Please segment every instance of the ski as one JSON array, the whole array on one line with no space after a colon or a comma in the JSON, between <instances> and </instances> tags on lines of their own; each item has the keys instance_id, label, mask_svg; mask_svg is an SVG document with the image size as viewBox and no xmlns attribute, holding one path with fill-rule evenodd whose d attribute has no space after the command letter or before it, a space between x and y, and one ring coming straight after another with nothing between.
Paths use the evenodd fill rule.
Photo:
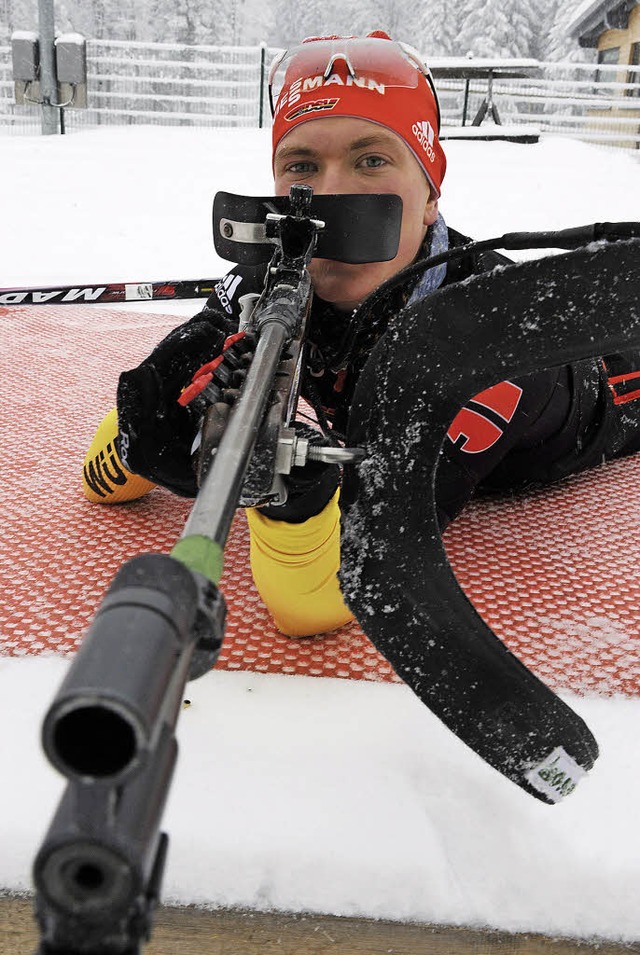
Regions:
<instances>
[{"instance_id":1,"label":"ski","mask_svg":"<svg viewBox=\"0 0 640 955\"><path fill-rule=\"evenodd\" d=\"M0 306L59 304L109 304L138 301L175 300L209 297L218 279L200 279L171 281L91 284L25 288L10 288L0 289Z\"/></svg>"}]
</instances>

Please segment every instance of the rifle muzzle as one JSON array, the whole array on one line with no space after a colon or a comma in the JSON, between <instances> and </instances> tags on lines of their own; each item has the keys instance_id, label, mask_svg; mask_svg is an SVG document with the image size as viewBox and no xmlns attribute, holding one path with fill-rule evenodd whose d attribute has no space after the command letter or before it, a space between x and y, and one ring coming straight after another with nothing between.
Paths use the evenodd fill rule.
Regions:
<instances>
[{"instance_id":1,"label":"rifle muzzle","mask_svg":"<svg viewBox=\"0 0 640 955\"><path fill-rule=\"evenodd\" d=\"M194 576L186 566L167 555L149 554L135 558L124 565L116 576L44 720L42 735L44 749L51 763L68 778L86 781L117 781L136 771L146 752L154 749L164 723L175 725L194 647L193 625L198 605L198 590Z\"/></svg>"}]
</instances>

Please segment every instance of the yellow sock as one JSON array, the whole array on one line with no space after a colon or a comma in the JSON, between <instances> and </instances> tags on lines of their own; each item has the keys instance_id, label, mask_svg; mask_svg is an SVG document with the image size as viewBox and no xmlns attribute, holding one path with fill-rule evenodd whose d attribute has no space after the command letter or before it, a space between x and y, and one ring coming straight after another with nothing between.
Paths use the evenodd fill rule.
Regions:
<instances>
[{"instance_id":1,"label":"yellow sock","mask_svg":"<svg viewBox=\"0 0 640 955\"><path fill-rule=\"evenodd\" d=\"M100 424L84 460L82 483L85 496L92 503L114 504L134 500L143 496L155 487L153 483L127 470L122 464L116 449L115 441L118 432L117 409L113 408L105 417Z\"/></svg>"}]
</instances>

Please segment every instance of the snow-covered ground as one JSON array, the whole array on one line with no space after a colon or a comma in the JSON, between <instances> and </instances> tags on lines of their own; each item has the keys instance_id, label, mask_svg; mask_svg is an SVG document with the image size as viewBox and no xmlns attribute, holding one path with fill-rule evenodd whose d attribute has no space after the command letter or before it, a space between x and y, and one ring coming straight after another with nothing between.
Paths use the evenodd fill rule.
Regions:
<instances>
[{"instance_id":1,"label":"snow-covered ground","mask_svg":"<svg viewBox=\"0 0 640 955\"><path fill-rule=\"evenodd\" d=\"M370 916L628 940L640 940L640 832L638 827L640 699L564 697L591 726L603 751L593 773L566 802L552 808L535 801L498 775L450 734L403 686L215 671L188 688L191 704L179 721L180 760L165 819L171 842L164 898L169 901ZM212 252L210 202L217 189L258 194L271 192L268 132L131 128L52 137L0 137L0 286L214 277L226 268ZM546 139L535 145L454 141L447 146L449 165L441 208L451 226L480 238L514 230L553 229L600 221L640 219L640 166L632 156L559 139ZM31 863L63 785L39 752L39 721L68 664L64 658L0 658L0 766L0 888L28 890ZM156 309L192 314L197 308L190 302Z\"/></svg>"}]
</instances>

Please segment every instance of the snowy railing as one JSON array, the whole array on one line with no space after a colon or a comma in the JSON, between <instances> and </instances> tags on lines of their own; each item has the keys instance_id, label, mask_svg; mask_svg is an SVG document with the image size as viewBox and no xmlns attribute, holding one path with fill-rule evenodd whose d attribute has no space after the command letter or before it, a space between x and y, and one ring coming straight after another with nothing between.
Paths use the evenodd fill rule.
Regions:
<instances>
[{"instance_id":1,"label":"snowy railing","mask_svg":"<svg viewBox=\"0 0 640 955\"><path fill-rule=\"evenodd\" d=\"M191 125L215 127L259 126L270 123L266 89L266 78L273 51L263 45L258 47L187 46L176 44L127 41L87 40L87 89L89 108L84 110L64 110L65 131L105 125L149 124L162 125ZM41 125L37 107L15 107L11 72L11 50L0 46L0 126L36 133Z\"/></svg>"},{"instance_id":2,"label":"snowy railing","mask_svg":"<svg viewBox=\"0 0 640 955\"><path fill-rule=\"evenodd\" d=\"M533 77L506 79L496 76L493 82L493 97L503 124L536 127L543 133L580 138L588 141L634 149L640 148L640 66L551 62L538 64L540 74ZM471 123L487 91L487 80L469 80L466 116L464 111L465 83L463 79L437 81L441 103L444 125L459 126Z\"/></svg>"},{"instance_id":3,"label":"snowy railing","mask_svg":"<svg viewBox=\"0 0 640 955\"><path fill-rule=\"evenodd\" d=\"M124 41L87 41L89 110L64 110L65 131L101 125L150 124L219 127L269 125L270 117L267 103L266 76L274 50L262 47L183 46L176 44L155 44ZM640 66L572 63L539 63L534 75L509 79L496 75L493 81L493 99L503 123L586 140L631 149L640 149ZM487 78L467 79L461 78L436 79L442 107L443 125L451 127L470 125L487 93ZM0 131L40 132L40 112L35 106L17 107L14 103L10 48L0 46ZM430 59L433 68L446 60Z\"/></svg>"},{"instance_id":4,"label":"snowy railing","mask_svg":"<svg viewBox=\"0 0 640 955\"><path fill-rule=\"evenodd\" d=\"M91 108L82 116L74 116L74 126L85 125L143 123L221 127L238 126L260 126L266 123L265 77L271 57L266 47L221 47L209 46L187 47L174 44L148 44L129 42L94 41L88 44L88 90Z\"/></svg>"}]
</instances>

